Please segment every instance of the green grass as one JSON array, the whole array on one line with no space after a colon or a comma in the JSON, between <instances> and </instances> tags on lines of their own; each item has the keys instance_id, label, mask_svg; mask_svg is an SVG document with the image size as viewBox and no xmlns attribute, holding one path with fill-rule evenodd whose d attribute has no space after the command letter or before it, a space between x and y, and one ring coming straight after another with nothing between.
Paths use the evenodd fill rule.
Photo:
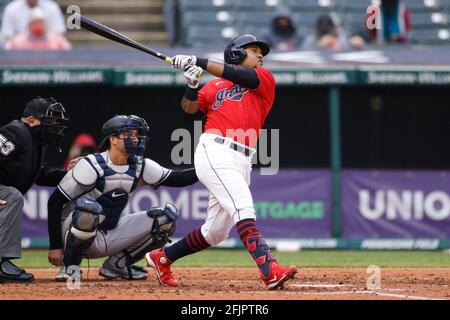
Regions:
<instances>
[{"instance_id":1,"label":"green grass","mask_svg":"<svg viewBox=\"0 0 450 320\"><path fill-rule=\"evenodd\" d=\"M294 264L300 267L366 267L370 265L376 265L380 267L450 267L450 253L442 251L357 251L325 250L307 250L298 252L280 252L274 251L274 255L281 264ZM254 263L247 251L242 250L220 249L211 249L188 256L176 262L175 267L253 267ZM14 261L21 267L26 268L47 268L51 266L47 259L47 251L41 250L24 250L22 258ZM89 265L92 267L100 266L104 259L94 259L89 261ZM87 267L87 260L83 259L83 265ZM139 264L144 265L144 260Z\"/></svg>"}]
</instances>

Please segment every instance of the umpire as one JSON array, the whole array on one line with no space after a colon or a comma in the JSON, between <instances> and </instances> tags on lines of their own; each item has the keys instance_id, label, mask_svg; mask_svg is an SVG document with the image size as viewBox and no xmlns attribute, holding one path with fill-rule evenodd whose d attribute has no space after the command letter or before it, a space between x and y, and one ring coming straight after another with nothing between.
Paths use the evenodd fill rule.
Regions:
<instances>
[{"instance_id":1,"label":"umpire","mask_svg":"<svg viewBox=\"0 0 450 320\"><path fill-rule=\"evenodd\" d=\"M26 104L21 120L14 120L0 128L0 283L12 282L23 283L33 282L34 276L13 264L10 260L21 257L21 218L24 201L23 195L29 190L34 183L45 186L56 186L65 174L65 170L46 167L43 162L46 145L54 145L61 151L60 144L68 124L68 117L63 105L52 98L45 98L37 97ZM68 167L74 167L73 162Z\"/></svg>"}]
</instances>

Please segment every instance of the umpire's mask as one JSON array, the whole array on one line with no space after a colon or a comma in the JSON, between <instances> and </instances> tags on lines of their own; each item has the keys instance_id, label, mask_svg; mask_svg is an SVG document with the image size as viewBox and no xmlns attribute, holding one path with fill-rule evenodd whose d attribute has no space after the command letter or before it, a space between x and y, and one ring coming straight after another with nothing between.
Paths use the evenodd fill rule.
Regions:
<instances>
[{"instance_id":1,"label":"umpire's mask","mask_svg":"<svg viewBox=\"0 0 450 320\"><path fill-rule=\"evenodd\" d=\"M23 116L25 117L32 116L41 121L39 126L34 127L34 129L40 132L42 143L56 146L61 153L61 143L67 129L69 119L66 111L62 104L53 98L45 98L37 97L29 102L26 106Z\"/></svg>"}]
</instances>

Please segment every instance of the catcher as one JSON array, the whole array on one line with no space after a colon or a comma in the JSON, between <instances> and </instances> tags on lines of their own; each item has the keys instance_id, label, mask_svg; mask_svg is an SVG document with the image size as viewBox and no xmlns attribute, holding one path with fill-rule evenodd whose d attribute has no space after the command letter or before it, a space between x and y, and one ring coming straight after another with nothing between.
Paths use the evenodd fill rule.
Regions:
<instances>
[{"instance_id":1,"label":"catcher","mask_svg":"<svg viewBox=\"0 0 450 320\"><path fill-rule=\"evenodd\" d=\"M147 270L132 264L142 259L146 251L161 247L169 241L168 237L173 234L178 216L176 208L171 204L127 215L122 214L132 191L146 184L156 188L162 185L174 187L181 187L196 183L198 179L193 168L179 171L166 169L150 159L143 157L146 147L149 127L144 119L133 115L118 115L107 121L103 126L103 135L101 145L107 144L107 150L101 153L92 154L79 161L75 167L67 173L50 198L48 204L48 225L50 244L48 255L49 262L56 266L61 266L55 281L66 281L69 277L73 280L81 280L82 276L80 266L83 257L92 258L108 257L100 268L99 274L108 279L120 278L134 280L147 278Z\"/></svg>"}]
</instances>

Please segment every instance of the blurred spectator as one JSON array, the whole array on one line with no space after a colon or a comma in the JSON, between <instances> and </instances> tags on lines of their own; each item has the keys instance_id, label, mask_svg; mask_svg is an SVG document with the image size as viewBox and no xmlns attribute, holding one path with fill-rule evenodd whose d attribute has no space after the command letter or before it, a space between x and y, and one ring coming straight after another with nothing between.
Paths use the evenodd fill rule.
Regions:
<instances>
[{"instance_id":1,"label":"blurred spectator","mask_svg":"<svg viewBox=\"0 0 450 320\"><path fill-rule=\"evenodd\" d=\"M5 49L10 50L71 50L71 45L63 35L59 33L50 33L47 29L47 24L43 13L41 9L36 7L31 10L28 25L28 30L15 36L6 43Z\"/></svg>"},{"instance_id":2,"label":"blurred spectator","mask_svg":"<svg viewBox=\"0 0 450 320\"><path fill-rule=\"evenodd\" d=\"M66 28L63 15L57 3L50 0L14 0L6 6L3 14L1 28L1 33L6 40L7 40L19 34L27 32L30 14L31 10L36 7L41 9L45 17L47 28L49 33L58 33L62 34L66 32Z\"/></svg>"},{"instance_id":3,"label":"blurred spectator","mask_svg":"<svg viewBox=\"0 0 450 320\"><path fill-rule=\"evenodd\" d=\"M406 43L409 39L409 32L411 28L411 14L404 3L400 0L381 0L381 30L377 30L375 29L370 31L371 41L381 44L387 42Z\"/></svg>"},{"instance_id":4,"label":"blurred spectator","mask_svg":"<svg viewBox=\"0 0 450 320\"><path fill-rule=\"evenodd\" d=\"M13 1L11 0L0 0L0 25L1 27L1 23L4 10L7 5L11 2Z\"/></svg>"},{"instance_id":5,"label":"blurred spectator","mask_svg":"<svg viewBox=\"0 0 450 320\"><path fill-rule=\"evenodd\" d=\"M164 11L166 29L168 34L168 45L172 47L178 44L179 37L178 32L179 34L179 23L180 17L178 0L167 0L164 2L163 13Z\"/></svg>"},{"instance_id":6,"label":"blurred spectator","mask_svg":"<svg viewBox=\"0 0 450 320\"><path fill-rule=\"evenodd\" d=\"M297 30L292 20L291 14L290 14L288 9L284 8L279 8L275 13L272 20L270 27L270 31L262 37L265 42L269 45L269 47L275 50L290 50L299 48L302 45L304 37Z\"/></svg>"},{"instance_id":7,"label":"blurred spectator","mask_svg":"<svg viewBox=\"0 0 450 320\"><path fill-rule=\"evenodd\" d=\"M272 49L279 50L290 50L299 48L302 45L304 38L298 31L292 20L291 16L288 10L284 8L280 8L274 15L273 19L272 19L270 32L264 36L263 35L263 39Z\"/></svg>"},{"instance_id":8,"label":"blurred spectator","mask_svg":"<svg viewBox=\"0 0 450 320\"><path fill-rule=\"evenodd\" d=\"M5 42L6 44L6 39L4 35L1 33L1 29L3 13L5 8L12 0L0 0L0 49L4 48Z\"/></svg>"},{"instance_id":9,"label":"blurred spectator","mask_svg":"<svg viewBox=\"0 0 450 320\"><path fill-rule=\"evenodd\" d=\"M67 171L67 167L70 161L78 157L82 157L93 153L98 152L98 150L96 142L92 135L85 133L77 135L71 147L67 158L64 164L64 167Z\"/></svg>"},{"instance_id":10,"label":"blurred spectator","mask_svg":"<svg viewBox=\"0 0 450 320\"><path fill-rule=\"evenodd\" d=\"M359 36L353 36L348 39L340 30L337 23L328 15L323 15L318 18L315 29L315 35L308 36L305 42L304 49L330 49L334 51L346 50L351 48L355 49L359 49L364 47L365 43L364 39Z\"/></svg>"}]
</instances>

